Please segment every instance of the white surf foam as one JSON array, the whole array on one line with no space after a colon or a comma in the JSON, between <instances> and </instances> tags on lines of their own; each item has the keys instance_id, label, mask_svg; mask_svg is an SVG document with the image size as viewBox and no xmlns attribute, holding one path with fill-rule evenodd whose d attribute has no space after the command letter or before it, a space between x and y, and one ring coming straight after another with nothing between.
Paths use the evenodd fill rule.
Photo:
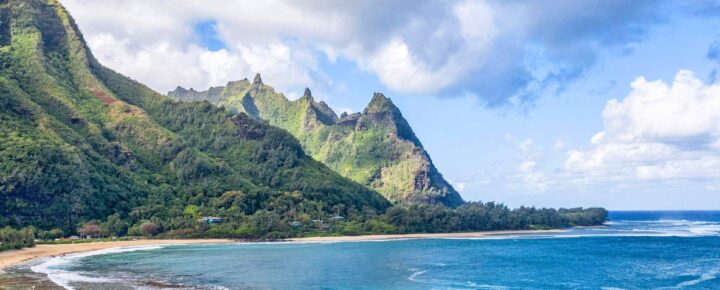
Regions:
<instances>
[{"instance_id":1,"label":"white surf foam","mask_svg":"<svg viewBox=\"0 0 720 290\"><path fill-rule=\"evenodd\" d=\"M598 228L593 228L571 229L568 233L555 235L558 237L570 235L573 236L606 236L623 237L627 236L632 237L692 237L715 236L720 235L720 222L714 221L692 221L681 219L662 219L660 220L617 220L607 223L608 227Z\"/></svg>"},{"instance_id":2,"label":"white surf foam","mask_svg":"<svg viewBox=\"0 0 720 290\"><path fill-rule=\"evenodd\" d=\"M420 271L416 271L413 273L408 277L408 280L413 281L417 281L417 276L421 275L427 272L427 270L418 270Z\"/></svg>"},{"instance_id":3,"label":"white surf foam","mask_svg":"<svg viewBox=\"0 0 720 290\"><path fill-rule=\"evenodd\" d=\"M707 272L703 273L697 278L682 282L672 287L666 287L658 288L655 290L676 289L682 289L695 286L704 282L719 278L717 276L720 270L714 269Z\"/></svg>"},{"instance_id":4,"label":"white surf foam","mask_svg":"<svg viewBox=\"0 0 720 290\"><path fill-rule=\"evenodd\" d=\"M706 281L712 280L716 278L715 273L705 273L700 276L700 277L696 279L683 282L678 284L675 288L683 288L691 286L694 286Z\"/></svg>"},{"instance_id":5,"label":"white surf foam","mask_svg":"<svg viewBox=\"0 0 720 290\"><path fill-rule=\"evenodd\" d=\"M385 238L375 239L370 237L362 239L340 240L294 240L279 241L267 242L239 242L233 244L244 245L280 245L303 244L325 244L348 243L353 243L376 242L386 242L403 241L412 240L429 239L422 237L395 238L383 239Z\"/></svg>"},{"instance_id":6,"label":"white surf foam","mask_svg":"<svg viewBox=\"0 0 720 290\"><path fill-rule=\"evenodd\" d=\"M460 281L451 281L439 279L421 279L418 277L428 272L427 270L423 270L415 268L412 268L409 270L414 272L407 278L410 281L418 283L428 284L433 285L427 288L432 289L483 289L502 290L509 289L508 287L499 285L480 284L470 281L458 282Z\"/></svg>"},{"instance_id":7,"label":"white surf foam","mask_svg":"<svg viewBox=\"0 0 720 290\"><path fill-rule=\"evenodd\" d=\"M67 270L67 266L82 258L99 255L138 251L159 249L164 246L135 246L131 247L124 247L107 249L53 257L50 258L46 261L31 267L34 272L46 274L51 281L60 286L66 289L74 289L70 284L77 282L102 283L107 282L114 282L117 280L111 278L91 277L79 272L75 272Z\"/></svg>"}]
</instances>

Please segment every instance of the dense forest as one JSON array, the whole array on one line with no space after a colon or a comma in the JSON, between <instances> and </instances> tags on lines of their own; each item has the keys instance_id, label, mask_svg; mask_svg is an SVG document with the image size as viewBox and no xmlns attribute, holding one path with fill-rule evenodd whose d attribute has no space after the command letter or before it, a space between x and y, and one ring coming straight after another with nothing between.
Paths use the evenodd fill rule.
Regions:
<instances>
[{"instance_id":1,"label":"dense forest","mask_svg":"<svg viewBox=\"0 0 720 290\"><path fill-rule=\"evenodd\" d=\"M0 240L9 242L5 248L9 249L32 242L34 238L49 241L73 234L83 237L103 238L124 236L154 238L228 238L252 240L280 239L310 236L378 234L428 233L509 230L547 229L599 225L606 221L607 211L601 208L590 208L556 209L525 207L510 209L502 204L492 203L470 202L455 208L438 205L393 206L382 214L367 208L363 212L337 205L335 215L321 212L307 212L297 208L293 203L274 204L250 214L242 212L246 207L229 206L223 210L223 205L234 202L236 193L226 193L224 200L215 200L211 207L186 206L184 216L166 220L141 220L134 224L115 214L108 217L105 221L95 220L86 221L67 234L60 229L40 230L30 227L20 230L14 230L9 227L0 232ZM223 220L215 225L204 221L200 212L212 212Z\"/></svg>"},{"instance_id":2,"label":"dense forest","mask_svg":"<svg viewBox=\"0 0 720 290\"><path fill-rule=\"evenodd\" d=\"M25 0L0 1L0 229L0 248L9 249L33 245L35 239L50 240L77 235L88 237L139 236L167 238L186 237L220 237L268 239L313 235L426 232L550 228L603 223L606 213L603 209L559 210L524 208L512 210L495 203L470 203L456 207L393 205L376 191L343 177L305 154L299 142L287 132L256 120L243 113L237 114L207 102L177 102L103 66L92 56L72 18L57 1ZM222 222L208 223L203 217L219 217Z\"/></svg>"}]
</instances>

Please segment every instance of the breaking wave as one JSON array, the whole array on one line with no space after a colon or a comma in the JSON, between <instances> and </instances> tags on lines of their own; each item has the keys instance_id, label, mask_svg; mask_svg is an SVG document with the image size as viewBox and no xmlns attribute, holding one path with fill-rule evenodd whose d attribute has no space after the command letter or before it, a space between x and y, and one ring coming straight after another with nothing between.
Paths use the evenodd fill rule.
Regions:
<instances>
[{"instance_id":1,"label":"breaking wave","mask_svg":"<svg viewBox=\"0 0 720 290\"><path fill-rule=\"evenodd\" d=\"M69 267L79 259L99 255L112 254L148 250L153 250L162 248L164 246L134 246L132 247L126 247L107 249L53 257L37 265L31 267L31 270L38 273L46 274L50 280L66 289L75 289L70 284L79 282L96 283L100 283L117 282L117 279L90 276L82 272L68 270Z\"/></svg>"}]
</instances>

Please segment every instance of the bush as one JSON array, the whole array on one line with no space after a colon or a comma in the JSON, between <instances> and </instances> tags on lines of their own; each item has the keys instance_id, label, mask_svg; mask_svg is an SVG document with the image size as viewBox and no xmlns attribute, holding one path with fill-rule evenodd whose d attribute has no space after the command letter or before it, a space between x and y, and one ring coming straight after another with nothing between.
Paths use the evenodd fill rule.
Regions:
<instances>
[{"instance_id":1,"label":"bush","mask_svg":"<svg viewBox=\"0 0 720 290\"><path fill-rule=\"evenodd\" d=\"M142 234L142 233L140 229L140 225L138 224L136 224L134 225L128 229L127 235L132 236L141 236Z\"/></svg>"},{"instance_id":2,"label":"bush","mask_svg":"<svg viewBox=\"0 0 720 290\"><path fill-rule=\"evenodd\" d=\"M45 240L52 240L62 238L64 235L64 231L58 228L56 228L49 231L40 231L38 234L38 238Z\"/></svg>"},{"instance_id":3,"label":"bush","mask_svg":"<svg viewBox=\"0 0 720 290\"><path fill-rule=\"evenodd\" d=\"M257 234L258 230L250 225L245 224L241 226L235 231L235 236L242 238L253 238L257 237Z\"/></svg>"},{"instance_id":4,"label":"bush","mask_svg":"<svg viewBox=\"0 0 720 290\"><path fill-rule=\"evenodd\" d=\"M274 232L269 232L269 233L265 235L265 238L269 240L279 240L286 239L290 236L289 235L287 232L283 232L273 231Z\"/></svg>"},{"instance_id":5,"label":"bush","mask_svg":"<svg viewBox=\"0 0 720 290\"><path fill-rule=\"evenodd\" d=\"M0 229L0 251L19 249L26 247L31 247L35 246L35 236L34 229L30 227L25 228L17 230L9 227L4 228Z\"/></svg>"},{"instance_id":6,"label":"bush","mask_svg":"<svg viewBox=\"0 0 720 290\"><path fill-rule=\"evenodd\" d=\"M100 226L104 235L109 236L116 236L118 237L123 236L127 233L128 229L128 223L121 218L119 214L115 214L108 216L107 221L100 225Z\"/></svg>"},{"instance_id":7,"label":"bush","mask_svg":"<svg viewBox=\"0 0 720 290\"><path fill-rule=\"evenodd\" d=\"M364 233L363 228L361 224L355 221L350 221L342 224L339 228L339 232L343 235L360 235Z\"/></svg>"},{"instance_id":8,"label":"bush","mask_svg":"<svg viewBox=\"0 0 720 290\"><path fill-rule=\"evenodd\" d=\"M151 237L158 233L159 233L159 227L154 223L150 222L146 222L142 224L141 224L139 229L140 229L141 234L146 237Z\"/></svg>"}]
</instances>

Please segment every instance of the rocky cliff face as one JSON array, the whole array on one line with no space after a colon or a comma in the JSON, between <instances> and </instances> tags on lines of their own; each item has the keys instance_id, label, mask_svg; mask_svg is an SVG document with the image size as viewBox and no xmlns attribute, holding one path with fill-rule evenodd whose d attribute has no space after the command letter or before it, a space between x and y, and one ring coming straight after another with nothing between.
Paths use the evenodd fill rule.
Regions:
<instances>
[{"instance_id":1,"label":"rocky cliff face","mask_svg":"<svg viewBox=\"0 0 720 290\"><path fill-rule=\"evenodd\" d=\"M310 90L306 89L302 97L293 101L288 100L285 96L262 82L258 74L252 84L245 80L229 83L224 87L213 87L206 91L198 92L180 87L168 93L170 97L181 100L206 100L238 112L244 112L256 119L266 121L270 124L287 130L299 140L307 153L342 175L378 191L392 202L412 204L423 203L439 203L456 207L464 202L456 190L445 180L432 163L431 159L398 108L393 104L391 100L380 93L375 93L366 108L360 113L336 115L326 103L315 101Z\"/></svg>"}]
</instances>

